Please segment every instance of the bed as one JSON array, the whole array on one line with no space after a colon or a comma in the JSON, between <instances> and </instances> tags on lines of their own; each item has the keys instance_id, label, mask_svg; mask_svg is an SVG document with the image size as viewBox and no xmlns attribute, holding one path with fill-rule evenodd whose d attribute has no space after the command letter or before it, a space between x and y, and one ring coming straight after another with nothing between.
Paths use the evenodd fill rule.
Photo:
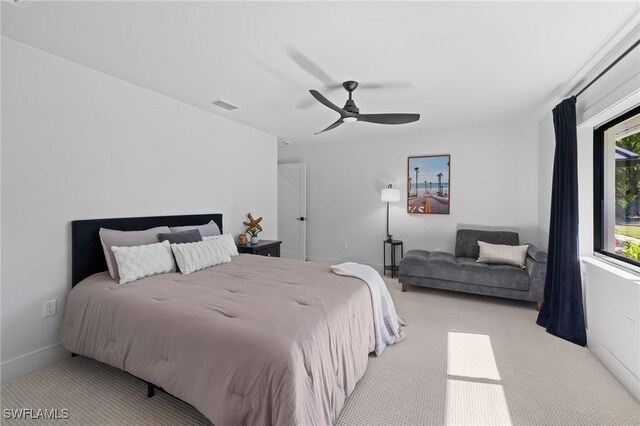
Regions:
<instances>
[{"instance_id":1,"label":"bed","mask_svg":"<svg viewBox=\"0 0 640 426\"><path fill-rule=\"evenodd\" d=\"M179 226L205 223L213 219L222 230L222 215L216 214L80 221L72 222L72 289L68 297L60 338L62 345L71 352L89 357L123 370L160 388L194 406L217 425L329 425L336 419L347 397L365 372L369 353L375 348L370 291L361 280L332 274L327 265L294 260L241 254L230 262L187 275L171 273L149 277L120 286L107 273L98 233L100 227L124 230L140 230L162 225Z\"/></svg>"}]
</instances>

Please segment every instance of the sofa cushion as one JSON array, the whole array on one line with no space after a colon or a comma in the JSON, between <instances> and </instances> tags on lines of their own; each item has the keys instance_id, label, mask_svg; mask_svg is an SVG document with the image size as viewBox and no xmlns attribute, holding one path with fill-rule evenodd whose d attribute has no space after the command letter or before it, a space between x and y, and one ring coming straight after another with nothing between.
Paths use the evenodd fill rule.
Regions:
<instances>
[{"instance_id":1,"label":"sofa cushion","mask_svg":"<svg viewBox=\"0 0 640 426\"><path fill-rule=\"evenodd\" d=\"M406 254L402 259L400 263L411 264L419 263L424 262L428 260L431 254L431 252L424 250L409 250Z\"/></svg>"},{"instance_id":2,"label":"sofa cushion","mask_svg":"<svg viewBox=\"0 0 640 426\"><path fill-rule=\"evenodd\" d=\"M506 231L486 231L466 229L461 229L457 231L456 238L455 257L463 257L477 259L479 255L479 249L478 240L492 244L509 245L519 245L519 237L518 233Z\"/></svg>"},{"instance_id":3,"label":"sofa cushion","mask_svg":"<svg viewBox=\"0 0 640 426\"><path fill-rule=\"evenodd\" d=\"M423 250L410 250L399 263L399 273L402 274L416 276L425 276L429 268L433 268L433 265L442 266L446 264L454 268L458 265L455 258L452 254L441 252L431 252Z\"/></svg>"},{"instance_id":4,"label":"sofa cushion","mask_svg":"<svg viewBox=\"0 0 640 426\"><path fill-rule=\"evenodd\" d=\"M461 282L493 287L525 291L529 291L529 284L530 280L527 272L518 267L509 265L477 263L476 259L468 258L458 258L457 271L452 276L452 280Z\"/></svg>"},{"instance_id":5,"label":"sofa cushion","mask_svg":"<svg viewBox=\"0 0 640 426\"><path fill-rule=\"evenodd\" d=\"M399 263L399 273L403 275L466 283L484 286L525 291L529 290L529 276L526 272L517 267L506 265L494 265L480 264L473 258L457 258L450 253L436 252L430 252L422 250L410 250Z\"/></svg>"}]
</instances>

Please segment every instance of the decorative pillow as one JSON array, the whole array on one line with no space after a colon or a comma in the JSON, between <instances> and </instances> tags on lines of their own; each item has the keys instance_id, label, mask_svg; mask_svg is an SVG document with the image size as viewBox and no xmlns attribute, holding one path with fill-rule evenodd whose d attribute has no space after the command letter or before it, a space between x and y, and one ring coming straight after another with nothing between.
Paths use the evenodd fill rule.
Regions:
<instances>
[{"instance_id":1,"label":"decorative pillow","mask_svg":"<svg viewBox=\"0 0 640 426\"><path fill-rule=\"evenodd\" d=\"M171 244L180 244L194 242L202 241L202 237L198 229L193 230L178 232L164 233L158 234L158 239L161 241L167 241Z\"/></svg>"},{"instance_id":2,"label":"decorative pillow","mask_svg":"<svg viewBox=\"0 0 640 426\"><path fill-rule=\"evenodd\" d=\"M160 243L139 246L123 247L112 246L111 248L118 266L120 277L119 284L125 284L149 276L176 271L170 244L167 240Z\"/></svg>"},{"instance_id":3,"label":"decorative pillow","mask_svg":"<svg viewBox=\"0 0 640 426\"><path fill-rule=\"evenodd\" d=\"M479 263L506 264L516 266L524 269L527 252L529 245L520 245L516 246L506 245L499 245L478 241L479 249L479 257L477 261Z\"/></svg>"},{"instance_id":4,"label":"decorative pillow","mask_svg":"<svg viewBox=\"0 0 640 426\"><path fill-rule=\"evenodd\" d=\"M239 254L235 241L232 235L230 234L218 235L220 236L204 237L203 239L204 241L217 239L221 240L223 244L230 256L238 256Z\"/></svg>"},{"instance_id":5,"label":"decorative pillow","mask_svg":"<svg viewBox=\"0 0 640 426\"><path fill-rule=\"evenodd\" d=\"M117 263L111 248L112 246L123 247L138 246L158 243L158 233L170 233L171 231L168 226L163 226L140 231L121 231L102 228L98 230L110 276L116 280L120 279Z\"/></svg>"},{"instance_id":6,"label":"decorative pillow","mask_svg":"<svg viewBox=\"0 0 640 426\"><path fill-rule=\"evenodd\" d=\"M199 242L180 244L170 244L181 274L189 274L193 272L213 266L231 261L230 255L221 239L207 239L209 240Z\"/></svg>"},{"instance_id":7,"label":"decorative pillow","mask_svg":"<svg viewBox=\"0 0 640 426\"><path fill-rule=\"evenodd\" d=\"M189 226L171 227L170 231L174 233L184 231L198 229L202 237L220 235L221 233L219 228L217 224L212 220L208 224L197 226Z\"/></svg>"}]
</instances>

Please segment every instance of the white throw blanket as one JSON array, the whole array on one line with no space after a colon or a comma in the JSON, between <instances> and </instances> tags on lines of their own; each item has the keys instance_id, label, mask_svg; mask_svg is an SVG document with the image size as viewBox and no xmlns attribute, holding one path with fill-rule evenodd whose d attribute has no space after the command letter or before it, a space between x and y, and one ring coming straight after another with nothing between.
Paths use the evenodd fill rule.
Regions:
<instances>
[{"instance_id":1,"label":"white throw blanket","mask_svg":"<svg viewBox=\"0 0 640 426\"><path fill-rule=\"evenodd\" d=\"M368 285L371 294L375 337L375 352L378 356L384 351L385 347L401 340L405 337L404 333L399 329L399 324L406 325L405 321L398 318L396 312L394 304L389 292L383 280L378 272L370 266L350 262L346 262L341 264L331 266L331 269L335 274L354 277L363 281Z\"/></svg>"}]
</instances>

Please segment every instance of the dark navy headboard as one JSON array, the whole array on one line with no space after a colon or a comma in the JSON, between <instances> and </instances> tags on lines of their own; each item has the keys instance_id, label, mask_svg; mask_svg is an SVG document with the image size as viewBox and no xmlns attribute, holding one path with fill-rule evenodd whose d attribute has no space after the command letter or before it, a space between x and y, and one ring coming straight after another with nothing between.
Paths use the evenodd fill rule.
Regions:
<instances>
[{"instance_id":1,"label":"dark navy headboard","mask_svg":"<svg viewBox=\"0 0 640 426\"><path fill-rule=\"evenodd\" d=\"M222 219L222 213L209 214L144 217L79 220L71 221L72 235L72 287L85 278L96 273L108 270L99 236L99 229L104 228L125 231L143 230L161 226L177 227L178 226L203 225L213 220L223 232Z\"/></svg>"}]
</instances>

